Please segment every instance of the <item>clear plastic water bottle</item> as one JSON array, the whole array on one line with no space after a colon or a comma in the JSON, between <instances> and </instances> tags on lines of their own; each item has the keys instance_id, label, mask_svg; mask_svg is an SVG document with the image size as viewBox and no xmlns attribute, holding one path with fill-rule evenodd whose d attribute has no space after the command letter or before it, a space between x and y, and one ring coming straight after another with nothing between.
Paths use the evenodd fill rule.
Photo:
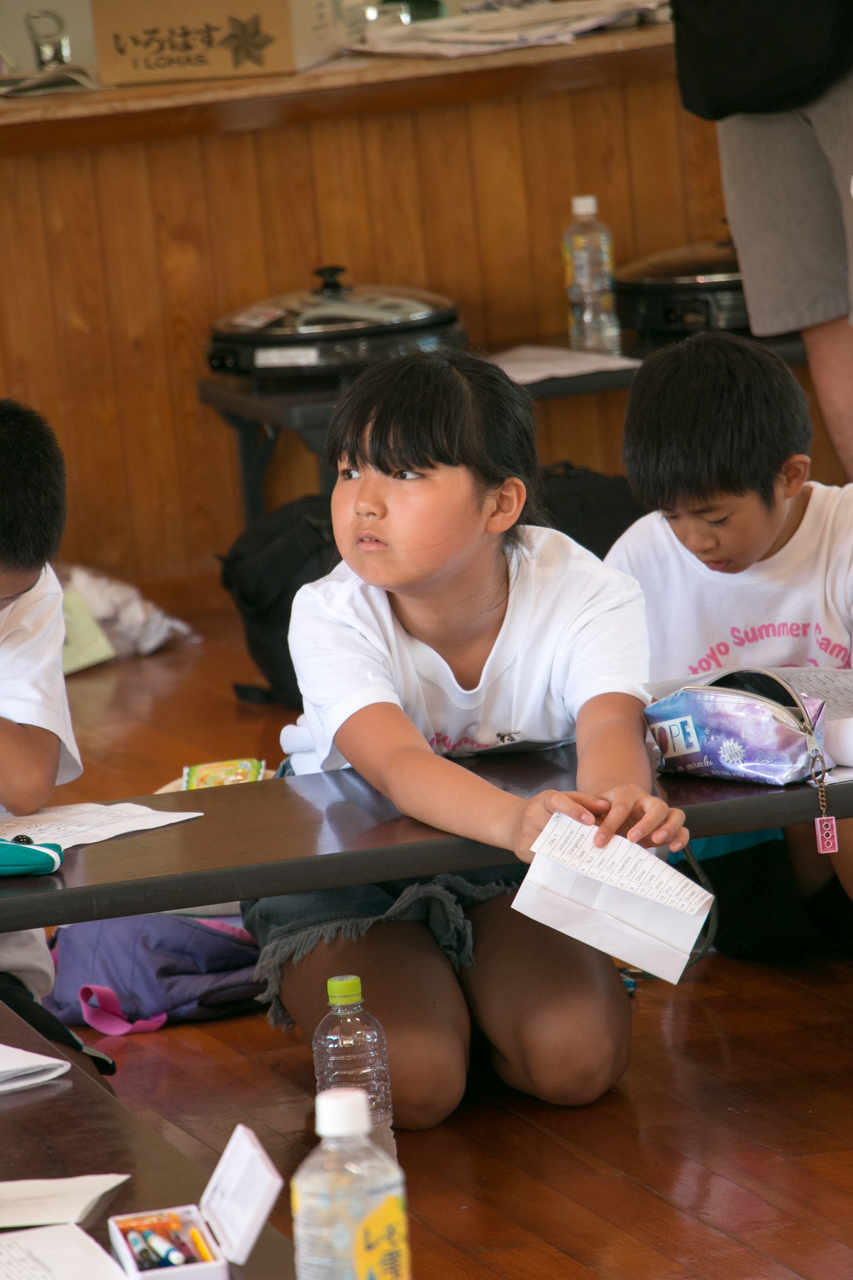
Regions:
<instances>
[{"instance_id":1,"label":"clear plastic water bottle","mask_svg":"<svg viewBox=\"0 0 853 1280\"><path fill-rule=\"evenodd\" d=\"M564 233L563 252L569 307L569 332L571 349L620 355L620 328L613 294L613 259L612 238L609 229L596 218L598 208L596 196L585 195L572 198L572 210L575 220Z\"/></svg>"},{"instance_id":2,"label":"clear plastic water bottle","mask_svg":"<svg viewBox=\"0 0 853 1280\"><path fill-rule=\"evenodd\" d=\"M392 1103L385 1033L379 1021L363 1008L361 981L358 976L348 975L330 978L327 983L328 999L332 1011L317 1025L312 1044L317 1091L346 1087L364 1089L370 1100L372 1123L372 1141L396 1161L396 1145L392 1129Z\"/></svg>"},{"instance_id":3,"label":"clear plastic water bottle","mask_svg":"<svg viewBox=\"0 0 853 1280\"><path fill-rule=\"evenodd\" d=\"M370 1141L370 1109L367 1093L360 1089L335 1089L318 1093L316 1101L316 1130L322 1141L301 1164L290 1182L297 1280L369 1280L381 1277L390 1280L411 1280L404 1176L398 1165Z\"/></svg>"}]
</instances>

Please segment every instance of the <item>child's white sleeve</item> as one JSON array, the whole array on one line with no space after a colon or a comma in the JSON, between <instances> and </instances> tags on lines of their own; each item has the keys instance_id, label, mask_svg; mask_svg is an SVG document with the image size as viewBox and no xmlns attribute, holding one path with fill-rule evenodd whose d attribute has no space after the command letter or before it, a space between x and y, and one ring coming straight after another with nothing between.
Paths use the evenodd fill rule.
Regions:
<instances>
[{"instance_id":1,"label":"child's white sleeve","mask_svg":"<svg viewBox=\"0 0 853 1280\"><path fill-rule=\"evenodd\" d=\"M619 573L617 583L609 584L579 612L564 647L566 670L564 687L566 708L575 721L582 705L594 697L609 693L626 693L646 705L651 701L644 687L649 677L649 644L643 595L639 585L632 579Z\"/></svg>"},{"instance_id":2,"label":"child's white sleeve","mask_svg":"<svg viewBox=\"0 0 853 1280\"><path fill-rule=\"evenodd\" d=\"M356 712L374 703L389 703L402 706L395 684L390 656L381 644L380 637L367 634L357 626L344 621L313 592L303 587L294 600L289 638L290 651L304 703L305 717L322 769L329 770L343 767L346 762L334 746L334 737L340 727Z\"/></svg>"},{"instance_id":3,"label":"child's white sleeve","mask_svg":"<svg viewBox=\"0 0 853 1280\"><path fill-rule=\"evenodd\" d=\"M83 771L72 728L62 667L62 653L65 636L62 589L53 571L47 566L36 585L0 614L0 716L19 724L36 726L52 732L59 738L61 746L57 783L61 784L77 778Z\"/></svg>"}]
</instances>

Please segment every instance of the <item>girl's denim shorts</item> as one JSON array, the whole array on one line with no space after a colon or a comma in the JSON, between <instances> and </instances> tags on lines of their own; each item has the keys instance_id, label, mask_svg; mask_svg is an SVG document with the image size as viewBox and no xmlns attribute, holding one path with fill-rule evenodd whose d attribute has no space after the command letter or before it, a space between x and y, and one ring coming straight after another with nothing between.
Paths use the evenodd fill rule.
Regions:
<instances>
[{"instance_id":1,"label":"girl's denim shorts","mask_svg":"<svg viewBox=\"0 0 853 1280\"><path fill-rule=\"evenodd\" d=\"M294 1025L279 999L281 968L286 961L297 963L320 942L331 942L340 936L351 941L362 936L378 921L420 921L428 927L455 969L472 963L472 930L465 913L482 902L517 889L528 867L518 859L510 864L465 872L292 894L241 902L244 927L255 937L261 950L256 976L267 981L266 991L259 999L271 1003L270 1020L274 1025Z\"/></svg>"}]
</instances>

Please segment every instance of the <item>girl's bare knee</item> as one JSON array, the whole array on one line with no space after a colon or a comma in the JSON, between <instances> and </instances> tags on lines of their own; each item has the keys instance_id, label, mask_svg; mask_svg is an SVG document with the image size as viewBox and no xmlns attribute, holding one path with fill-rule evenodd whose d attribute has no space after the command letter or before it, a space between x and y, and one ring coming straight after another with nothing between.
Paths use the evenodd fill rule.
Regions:
<instances>
[{"instance_id":1,"label":"girl's bare knee","mask_svg":"<svg viewBox=\"0 0 853 1280\"><path fill-rule=\"evenodd\" d=\"M630 1007L626 1010L627 1018L605 1007L586 1011L584 1016L564 1022L543 1010L525 1020L519 1030L517 1060L507 1063L507 1070L501 1072L510 1083L540 1099L556 1105L579 1106L594 1102L621 1078L628 1066L630 1055Z\"/></svg>"},{"instance_id":2,"label":"girl's bare knee","mask_svg":"<svg viewBox=\"0 0 853 1280\"><path fill-rule=\"evenodd\" d=\"M420 1130L430 1128L438 1124L454 1111L461 1101L466 1085L468 1059L466 1041L450 1032L444 1033L439 1029L414 1029L410 1032L393 1032L389 1039L389 1061L395 1127Z\"/></svg>"}]
</instances>

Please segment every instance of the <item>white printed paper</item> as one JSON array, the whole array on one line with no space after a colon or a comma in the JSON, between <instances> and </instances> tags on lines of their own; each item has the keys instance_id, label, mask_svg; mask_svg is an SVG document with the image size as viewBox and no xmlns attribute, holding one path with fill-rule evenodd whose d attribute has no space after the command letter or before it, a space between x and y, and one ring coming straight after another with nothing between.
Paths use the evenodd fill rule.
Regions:
<instances>
[{"instance_id":1,"label":"white printed paper","mask_svg":"<svg viewBox=\"0 0 853 1280\"><path fill-rule=\"evenodd\" d=\"M555 929L669 981L678 982L711 906L712 895L652 853L616 835L602 850L593 844L597 828L585 826L564 814L554 814L532 847L535 856L513 903L513 908Z\"/></svg>"},{"instance_id":2,"label":"white printed paper","mask_svg":"<svg viewBox=\"0 0 853 1280\"><path fill-rule=\"evenodd\" d=\"M640 362L636 359L591 352L581 352L563 348L520 346L494 356L492 360L515 382L523 386L553 378L565 378L637 367Z\"/></svg>"},{"instance_id":3,"label":"white printed paper","mask_svg":"<svg viewBox=\"0 0 853 1280\"><path fill-rule=\"evenodd\" d=\"M105 1174L62 1178L37 1179L0 1182L0 1228L76 1223L84 1219L102 1196L128 1179L129 1175Z\"/></svg>"},{"instance_id":4,"label":"white printed paper","mask_svg":"<svg viewBox=\"0 0 853 1280\"><path fill-rule=\"evenodd\" d=\"M0 1235L0 1277L4 1280L126 1280L125 1273L100 1245L76 1225L53 1225L27 1231L19 1231Z\"/></svg>"},{"instance_id":5,"label":"white printed paper","mask_svg":"<svg viewBox=\"0 0 853 1280\"><path fill-rule=\"evenodd\" d=\"M9 840L20 834L29 835L34 844L57 843L64 850L80 845L101 842L123 834L162 827L204 816L201 812L163 812L132 803L105 805L90 803L45 808L28 817L5 817L0 820L0 839Z\"/></svg>"},{"instance_id":6,"label":"white printed paper","mask_svg":"<svg viewBox=\"0 0 853 1280\"><path fill-rule=\"evenodd\" d=\"M9 1093L47 1083L66 1073L70 1068L70 1062L65 1059L58 1059L20 1049L16 1047L0 1044L0 1094Z\"/></svg>"}]
</instances>

